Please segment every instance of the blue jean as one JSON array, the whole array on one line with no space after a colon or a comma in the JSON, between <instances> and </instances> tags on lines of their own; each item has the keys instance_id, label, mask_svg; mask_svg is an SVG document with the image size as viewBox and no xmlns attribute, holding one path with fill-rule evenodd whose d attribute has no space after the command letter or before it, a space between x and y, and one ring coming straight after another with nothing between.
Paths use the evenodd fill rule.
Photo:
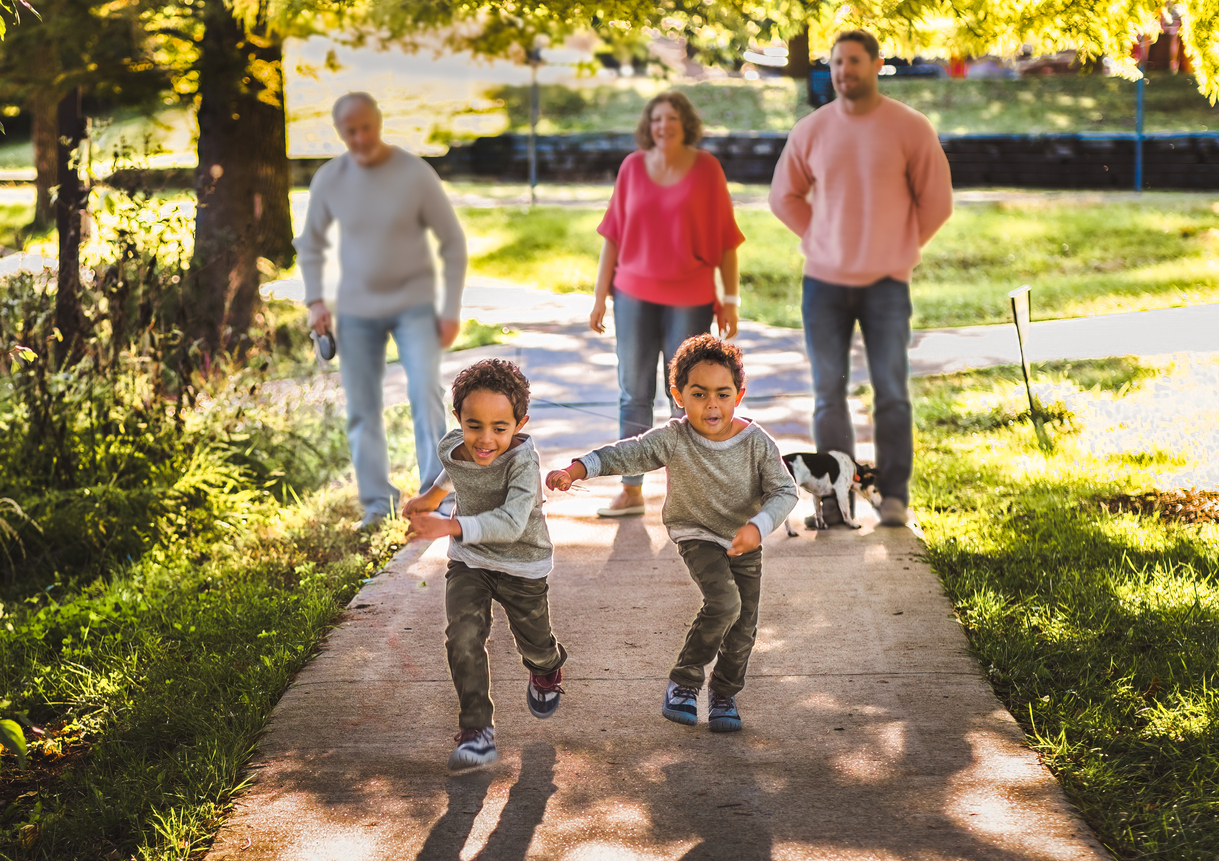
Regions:
<instances>
[{"instance_id":1,"label":"blue jean","mask_svg":"<svg viewBox=\"0 0 1219 861\"><path fill-rule=\"evenodd\" d=\"M812 427L816 448L820 451L838 450L854 457L855 437L847 401L850 373L850 347L856 320L862 332L874 397L873 416L879 490L884 497L894 497L907 504L913 457L913 424L908 382L911 305L909 284L888 277L866 287L851 287L831 284L804 276L802 308L806 346L812 368L815 405Z\"/></svg>"},{"instance_id":2,"label":"blue jean","mask_svg":"<svg viewBox=\"0 0 1219 861\"><path fill-rule=\"evenodd\" d=\"M613 300L620 393L620 439L630 438L645 432L653 427L658 360L662 360L667 380L668 365L677 349L686 339L709 331L713 318L713 305L671 306L640 300L615 288ZM623 476L622 483L629 486L642 486L643 476ZM670 396L671 416L678 416L682 413Z\"/></svg>"},{"instance_id":3,"label":"blue jean","mask_svg":"<svg viewBox=\"0 0 1219 861\"><path fill-rule=\"evenodd\" d=\"M394 338L407 379L421 489L429 488L441 471L437 447L446 425L440 376L441 353L435 308L430 305L419 305L387 318L366 318L339 314L336 333L341 376L347 403L347 434L361 503L366 518L387 515L398 508L399 490L390 482L387 442L384 420L383 383L386 366L386 348L390 334Z\"/></svg>"}]
</instances>

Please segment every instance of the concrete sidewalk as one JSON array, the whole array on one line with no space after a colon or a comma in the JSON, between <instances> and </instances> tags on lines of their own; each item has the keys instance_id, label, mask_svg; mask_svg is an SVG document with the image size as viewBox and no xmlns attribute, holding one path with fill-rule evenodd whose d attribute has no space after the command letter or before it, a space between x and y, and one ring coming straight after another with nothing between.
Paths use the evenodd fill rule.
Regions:
<instances>
[{"instance_id":1,"label":"concrete sidewalk","mask_svg":"<svg viewBox=\"0 0 1219 861\"><path fill-rule=\"evenodd\" d=\"M648 477L649 515L621 521L597 520L593 510L615 491L615 479L590 481L588 492L553 496L546 505L557 554L551 594L555 631L570 651L563 704L554 720L536 722L523 704L526 677L500 614L490 643L500 762L484 770L453 776L446 769L458 712L442 649L444 545L411 544L359 593L322 649L280 701L252 766L258 777L220 833L210 859L338 861L342 859L884 859L1098 859L1107 857L989 689L913 530L876 529L872 512L862 512L865 528L768 537L759 639L740 704L746 730L726 737L669 723L659 716L660 694L699 597L659 520L663 479ZM588 298L476 283L467 297L468 316L521 329L512 342L448 356L445 377L485 355L516 359L532 380L531 425L547 469L616 436L614 340L593 336L585 326ZM1033 325L1033 360L1217 349L1219 306ZM744 323L739 340L746 352L750 388L743 411L763 422L788 450L807 448L808 370L799 333ZM1015 335L1010 327L917 333L911 354L917 374L1017 361ZM389 376L387 397L406 399L400 378ZM812 509L803 499L793 518Z\"/></svg>"},{"instance_id":2,"label":"concrete sidewalk","mask_svg":"<svg viewBox=\"0 0 1219 861\"><path fill-rule=\"evenodd\" d=\"M745 691L737 698L746 727L738 734L712 735L703 724L687 729L660 718L659 704L667 673L700 599L656 514L613 523L588 517L596 499L613 491L613 480L598 480L592 493L555 498L547 505L557 548L551 595L555 630L570 652L561 710L546 723L531 718L524 704L525 676L499 608L490 649L500 762L486 769L454 775L445 768L456 724L456 703L443 656L443 544L409 548L358 595L317 658L304 670L279 704L253 764L257 777L207 856L215 861L338 861L342 859L556 859L590 861L673 859L1100 859L1104 854L984 682L935 577L920 560L921 544L910 530L838 530L768 538L759 637Z\"/></svg>"}]
</instances>

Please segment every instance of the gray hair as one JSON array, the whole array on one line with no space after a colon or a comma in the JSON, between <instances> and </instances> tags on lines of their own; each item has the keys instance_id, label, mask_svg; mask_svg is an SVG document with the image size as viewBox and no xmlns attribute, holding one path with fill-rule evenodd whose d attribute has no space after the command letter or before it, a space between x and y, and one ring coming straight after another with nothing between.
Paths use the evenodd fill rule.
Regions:
<instances>
[{"instance_id":1,"label":"gray hair","mask_svg":"<svg viewBox=\"0 0 1219 861\"><path fill-rule=\"evenodd\" d=\"M340 96L335 102L332 108L332 121L337 127L341 114L353 103L361 103L373 109L380 119L381 112L377 102L371 94L361 91L353 91Z\"/></svg>"}]
</instances>

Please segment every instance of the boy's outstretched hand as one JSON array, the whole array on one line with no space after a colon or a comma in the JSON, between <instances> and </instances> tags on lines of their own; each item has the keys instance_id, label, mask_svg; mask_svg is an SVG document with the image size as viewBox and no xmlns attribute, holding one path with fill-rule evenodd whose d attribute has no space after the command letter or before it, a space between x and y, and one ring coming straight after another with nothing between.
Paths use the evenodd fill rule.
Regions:
<instances>
[{"instance_id":1,"label":"boy's outstretched hand","mask_svg":"<svg viewBox=\"0 0 1219 861\"><path fill-rule=\"evenodd\" d=\"M461 536L462 532L460 525L456 519L435 517L425 511L409 515L409 531L417 538L432 540L452 536Z\"/></svg>"},{"instance_id":2,"label":"boy's outstretched hand","mask_svg":"<svg viewBox=\"0 0 1219 861\"><path fill-rule=\"evenodd\" d=\"M545 483L548 489L565 491L569 490L573 483L572 476L565 470L559 469L549 472L546 478Z\"/></svg>"},{"instance_id":3,"label":"boy's outstretched hand","mask_svg":"<svg viewBox=\"0 0 1219 861\"><path fill-rule=\"evenodd\" d=\"M734 538L730 549L726 551L728 556L738 556L751 551L759 547L761 542L761 536L760 531L754 523L747 523L739 529Z\"/></svg>"},{"instance_id":4,"label":"boy's outstretched hand","mask_svg":"<svg viewBox=\"0 0 1219 861\"><path fill-rule=\"evenodd\" d=\"M574 461L569 467L552 471L546 475L545 485L548 489L566 491L570 489L574 481L587 477L587 472L582 462Z\"/></svg>"}]
</instances>

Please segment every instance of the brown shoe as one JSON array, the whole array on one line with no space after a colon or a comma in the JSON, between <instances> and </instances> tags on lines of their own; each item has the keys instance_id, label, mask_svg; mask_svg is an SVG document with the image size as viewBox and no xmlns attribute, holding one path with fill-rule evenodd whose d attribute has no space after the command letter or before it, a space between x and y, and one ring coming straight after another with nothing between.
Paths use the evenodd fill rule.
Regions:
<instances>
[{"instance_id":1,"label":"brown shoe","mask_svg":"<svg viewBox=\"0 0 1219 861\"><path fill-rule=\"evenodd\" d=\"M597 516L611 518L643 515L645 511L641 489L636 493L630 493L624 485L622 491L613 499L608 507L597 509Z\"/></svg>"}]
</instances>

